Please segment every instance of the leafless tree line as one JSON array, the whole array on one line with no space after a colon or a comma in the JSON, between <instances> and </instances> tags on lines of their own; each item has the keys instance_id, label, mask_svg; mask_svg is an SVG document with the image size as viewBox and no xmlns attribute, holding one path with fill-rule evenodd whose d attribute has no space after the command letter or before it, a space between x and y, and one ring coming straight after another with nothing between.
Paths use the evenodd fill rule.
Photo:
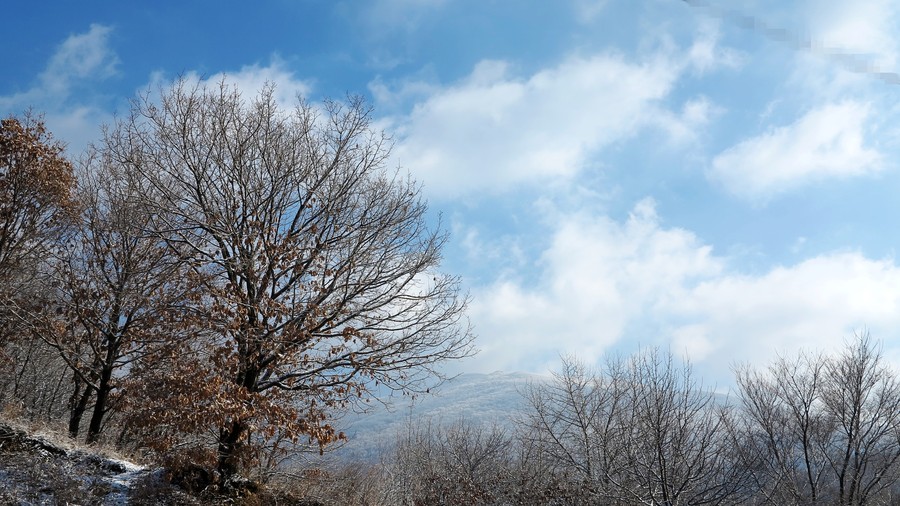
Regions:
<instances>
[{"instance_id":1,"label":"leafless tree line","mask_svg":"<svg viewBox=\"0 0 900 506\"><path fill-rule=\"evenodd\" d=\"M596 371L573 359L566 359L550 383L535 383L524 390L526 406L511 431L460 423L442 427L425 424L404 432L380 479L390 488L392 504L490 504L729 505L896 504L900 483L900 384L872 341L866 336L856 338L837 356L802 354L795 358L780 358L763 370L745 366L737 369L737 391L731 396L713 394L695 379L690 367L657 350L644 351L626 359L610 359Z\"/></svg>"}]
</instances>

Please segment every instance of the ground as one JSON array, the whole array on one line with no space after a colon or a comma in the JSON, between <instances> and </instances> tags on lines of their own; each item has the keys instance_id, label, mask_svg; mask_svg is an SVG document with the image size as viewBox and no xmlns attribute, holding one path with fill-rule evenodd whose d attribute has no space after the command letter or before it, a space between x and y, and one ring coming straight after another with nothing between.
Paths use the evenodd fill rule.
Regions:
<instances>
[{"instance_id":1,"label":"ground","mask_svg":"<svg viewBox=\"0 0 900 506\"><path fill-rule=\"evenodd\" d=\"M51 434L29 433L24 429L0 422L0 504L35 505L73 504L86 505L106 505L147 504L198 505L204 503L166 483L163 478L163 471L142 466L120 459L76 447Z\"/></svg>"}]
</instances>

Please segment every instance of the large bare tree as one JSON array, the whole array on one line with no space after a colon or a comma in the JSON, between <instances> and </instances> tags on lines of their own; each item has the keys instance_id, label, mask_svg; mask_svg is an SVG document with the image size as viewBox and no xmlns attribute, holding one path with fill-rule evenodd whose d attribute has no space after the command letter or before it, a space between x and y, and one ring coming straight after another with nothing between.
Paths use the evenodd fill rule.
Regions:
<instances>
[{"instance_id":1,"label":"large bare tree","mask_svg":"<svg viewBox=\"0 0 900 506\"><path fill-rule=\"evenodd\" d=\"M403 390L420 388L426 380L440 376L436 367L444 361L469 356L473 337L463 319L465 304L457 279L437 272L446 235L438 224L430 226L418 184L387 166L389 140L370 126L370 109L358 98L315 105L299 100L293 111L279 109L270 85L250 99L225 82L210 86L181 81L158 95L136 101L130 116L117 123L106 135L104 151L142 190L153 222L149 230L177 250L205 283L199 306L205 313L203 322L208 340L192 344L185 362L198 371L178 380L198 382L186 409L153 410L150 403L145 421L203 427L215 423L219 471L227 475L238 471L251 435L308 437L324 445L340 436L324 417L329 408L363 397L372 383Z\"/></svg>"}]
</instances>

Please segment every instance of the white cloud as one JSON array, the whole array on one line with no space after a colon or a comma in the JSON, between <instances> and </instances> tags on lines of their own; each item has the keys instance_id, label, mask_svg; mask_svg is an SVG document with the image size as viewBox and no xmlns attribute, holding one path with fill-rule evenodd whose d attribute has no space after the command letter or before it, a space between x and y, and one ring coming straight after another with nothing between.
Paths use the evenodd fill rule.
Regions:
<instances>
[{"instance_id":1,"label":"white cloud","mask_svg":"<svg viewBox=\"0 0 900 506\"><path fill-rule=\"evenodd\" d=\"M481 61L467 78L456 84L437 91L415 106L407 117L392 118L391 130L398 134L399 143L394 158L424 181L429 192L452 196L474 191L496 191L521 182L537 182L572 176L589 164L589 157L605 146L632 136L641 127L651 123L660 109L659 101L668 95L681 67L671 59L660 57L640 63L632 63L615 54L603 54L587 58L571 57L554 68L546 69L524 78L514 76L505 61Z\"/></svg>"},{"instance_id":2,"label":"white cloud","mask_svg":"<svg viewBox=\"0 0 900 506\"><path fill-rule=\"evenodd\" d=\"M107 78L115 74L119 59L108 46L108 38L112 31L111 27L96 24L92 24L88 32L83 34L73 35L61 44L51 59L46 69L40 77L42 87L47 93L60 94L67 93L72 81L89 78L94 79L102 79Z\"/></svg>"},{"instance_id":3,"label":"white cloud","mask_svg":"<svg viewBox=\"0 0 900 506\"><path fill-rule=\"evenodd\" d=\"M406 30L413 30L425 15L432 12L446 4L447 0L377 0L369 5L368 9L364 10L364 18L371 28L386 32L399 29Z\"/></svg>"},{"instance_id":4,"label":"white cloud","mask_svg":"<svg viewBox=\"0 0 900 506\"><path fill-rule=\"evenodd\" d=\"M215 85L223 81L239 90L247 98L254 97L266 84L275 85L275 101L283 111L290 111L296 106L298 97L308 97L313 87L310 81L298 78L293 72L287 68L283 61L276 56L272 58L269 64L265 66L257 64L243 66L239 70L231 72L227 71L218 73L208 76L202 76L195 72L186 73L182 78L192 83L204 83ZM163 75L158 73L152 76L149 88L154 90L171 86L172 81Z\"/></svg>"},{"instance_id":5,"label":"white cloud","mask_svg":"<svg viewBox=\"0 0 900 506\"><path fill-rule=\"evenodd\" d=\"M0 114L18 114L27 109L31 108L45 115L45 122L56 138L68 143L70 153L75 154L99 136L100 125L110 119L111 115L101 107L93 103L93 98L89 94L73 99L73 88L78 84L103 80L115 75L119 59L109 45L109 37L113 28L93 23L86 33L71 35L59 46L32 88L17 94L0 97Z\"/></svg>"},{"instance_id":6,"label":"white cloud","mask_svg":"<svg viewBox=\"0 0 900 506\"><path fill-rule=\"evenodd\" d=\"M809 2L808 7L813 30L816 35L816 51L857 55L864 61L871 61L872 70L896 71L900 41L897 37L897 27L900 20L900 6L895 0L861 0L853 2L816 0Z\"/></svg>"},{"instance_id":7,"label":"white cloud","mask_svg":"<svg viewBox=\"0 0 900 506\"><path fill-rule=\"evenodd\" d=\"M354 34L365 40L363 47L367 54L366 64L374 68L391 69L409 60L409 53L415 42L414 36L440 13L447 0L376 0L367 2L341 2L341 8L359 24L359 34Z\"/></svg>"},{"instance_id":8,"label":"white cloud","mask_svg":"<svg viewBox=\"0 0 900 506\"><path fill-rule=\"evenodd\" d=\"M582 23L589 23L595 20L598 15L604 10L609 0L573 0L573 3L578 21Z\"/></svg>"},{"instance_id":9,"label":"white cloud","mask_svg":"<svg viewBox=\"0 0 900 506\"><path fill-rule=\"evenodd\" d=\"M720 46L717 25L701 24L692 47L680 49L663 36L655 51L644 51L640 57L628 57L615 51L570 55L556 64L528 74L517 71L515 63L502 60L483 60L476 64L469 75L452 84L442 86L420 76L387 84L378 79L369 84L377 105L392 109L399 103L415 100L410 112L384 118L382 125L397 136L394 163L411 170L432 196L446 197L503 192L522 184L566 183L585 169L602 165L598 155L616 143L626 141L648 129L660 131L675 145L693 141L722 109L703 95L679 97L677 105L670 104L676 84L685 74L741 65L738 53Z\"/></svg>"},{"instance_id":10,"label":"white cloud","mask_svg":"<svg viewBox=\"0 0 900 506\"><path fill-rule=\"evenodd\" d=\"M536 287L514 279L502 279L475 292L470 314L480 337L479 347L483 349L476 360L487 370L510 369L525 363L532 363L536 369L553 364L556 352L573 353L585 360L594 361L620 340L629 324L669 298L677 297L676 291L696 278L712 277L722 270L722 262L712 256L710 247L702 244L688 230L660 228L653 201L647 199L637 204L627 220L622 224L605 217L593 217L579 214L560 217L549 248L543 253L539 265L541 275Z\"/></svg>"},{"instance_id":11,"label":"white cloud","mask_svg":"<svg viewBox=\"0 0 900 506\"><path fill-rule=\"evenodd\" d=\"M785 31L788 45L802 50L793 61L789 73L788 84L799 87L804 96L812 96L821 101L839 100L851 94L858 96L862 93L872 97L880 95L886 83L895 86L900 82L900 40L896 28L900 22L900 4L893 0L863 0L852 2L837 0L808 0L797 5L789 5L801 28Z\"/></svg>"},{"instance_id":12,"label":"white cloud","mask_svg":"<svg viewBox=\"0 0 900 506\"><path fill-rule=\"evenodd\" d=\"M643 345L666 345L676 354L685 354L694 362L699 376L722 387L731 383L731 365L741 361L763 366L778 353L791 354L802 348L829 352L840 348L845 339L865 327L888 344L900 336L900 268L892 259L870 259L858 252L833 252L810 257L791 265L777 266L759 274L747 274L735 268L727 257L714 255L711 247L688 230L663 227L651 200L639 202L622 223L606 217L577 214L559 217L550 244L534 267L540 272L537 283L508 277L474 290L471 312L482 351L470 364L484 372L525 367L536 373L556 366L557 353L571 353L591 363L612 350ZM886 345L888 354L896 349Z\"/></svg>"},{"instance_id":13,"label":"white cloud","mask_svg":"<svg viewBox=\"0 0 900 506\"><path fill-rule=\"evenodd\" d=\"M700 134L704 133L704 128L715 118L725 111L705 97L701 96L696 98L689 100L682 106L682 110L677 114L666 111L659 111L657 115L649 121L664 130L673 144L681 144L697 140Z\"/></svg>"},{"instance_id":14,"label":"white cloud","mask_svg":"<svg viewBox=\"0 0 900 506\"><path fill-rule=\"evenodd\" d=\"M740 362L762 365L772 359L775 353L790 354L802 349L830 352L840 348L845 339L864 328L869 328L875 337L889 342L898 336L897 328L900 324L900 268L891 260L871 260L856 252L838 252L810 258L795 265L776 267L759 277L730 273L687 288L682 296L659 309L671 317L690 322L672 326L674 352L682 346L720 379L727 377L730 365Z\"/></svg>"},{"instance_id":15,"label":"white cloud","mask_svg":"<svg viewBox=\"0 0 900 506\"><path fill-rule=\"evenodd\" d=\"M100 80L112 76L119 61L117 56L108 46L108 38L112 28L92 23L87 33L71 35L58 47L44 71L40 74L37 84L27 91L9 96L0 96L0 109L5 110L21 109L33 106L43 109L54 107L61 107L69 96L73 83L84 80Z\"/></svg>"},{"instance_id":16,"label":"white cloud","mask_svg":"<svg viewBox=\"0 0 900 506\"><path fill-rule=\"evenodd\" d=\"M78 156L90 143L99 141L101 134L101 125L112 123L113 115L99 107L84 105L74 105L62 110L51 110L44 114L44 121L56 139L62 141L66 144L68 154L72 157Z\"/></svg>"},{"instance_id":17,"label":"white cloud","mask_svg":"<svg viewBox=\"0 0 900 506\"><path fill-rule=\"evenodd\" d=\"M719 42L721 37L720 28L720 23L711 19L700 19L695 39L688 51L688 59L691 65L697 72L702 73L721 67L735 69L740 67L743 63L745 58L743 54L734 49L722 46Z\"/></svg>"},{"instance_id":18,"label":"white cloud","mask_svg":"<svg viewBox=\"0 0 900 506\"><path fill-rule=\"evenodd\" d=\"M440 91L438 86L430 82L429 76L425 77L415 76L410 79L405 79L396 83L383 81L379 76L368 84L368 89L379 109L382 113L404 107L408 103L426 99L431 95Z\"/></svg>"},{"instance_id":19,"label":"white cloud","mask_svg":"<svg viewBox=\"0 0 900 506\"><path fill-rule=\"evenodd\" d=\"M773 129L766 133L746 140L724 151L713 160L709 176L722 184L736 195L753 200L764 201L773 195L809 182L823 179L855 176L875 172L882 168L882 157L878 151L866 145L865 139L871 114L869 106L861 102L846 101L827 105L811 110L793 124Z\"/></svg>"}]
</instances>

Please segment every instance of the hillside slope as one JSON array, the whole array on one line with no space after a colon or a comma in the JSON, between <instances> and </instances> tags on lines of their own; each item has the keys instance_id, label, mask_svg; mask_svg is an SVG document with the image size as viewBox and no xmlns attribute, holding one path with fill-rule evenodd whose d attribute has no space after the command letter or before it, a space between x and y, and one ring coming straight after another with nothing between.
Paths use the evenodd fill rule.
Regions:
<instances>
[{"instance_id":1,"label":"hillside slope","mask_svg":"<svg viewBox=\"0 0 900 506\"><path fill-rule=\"evenodd\" d=\"M332 458L342 461L357 460L370 462L378 459L382 452L395 444L397 437L405 432L410 424L427 424L448 425L462 420L478 425L497 425L512 429L513 418L524 406L521 390L529 384L548 381L546 377L524 373L508 373L496 372L489 374L464 374L449 380L429 394L420 395L414 398L401 396L383 399L384 404L372 404L365 413L350 413L339 421L339 425L348 437L348 442L341 448L333 452Z\"/></svg>"}]
</instances>

